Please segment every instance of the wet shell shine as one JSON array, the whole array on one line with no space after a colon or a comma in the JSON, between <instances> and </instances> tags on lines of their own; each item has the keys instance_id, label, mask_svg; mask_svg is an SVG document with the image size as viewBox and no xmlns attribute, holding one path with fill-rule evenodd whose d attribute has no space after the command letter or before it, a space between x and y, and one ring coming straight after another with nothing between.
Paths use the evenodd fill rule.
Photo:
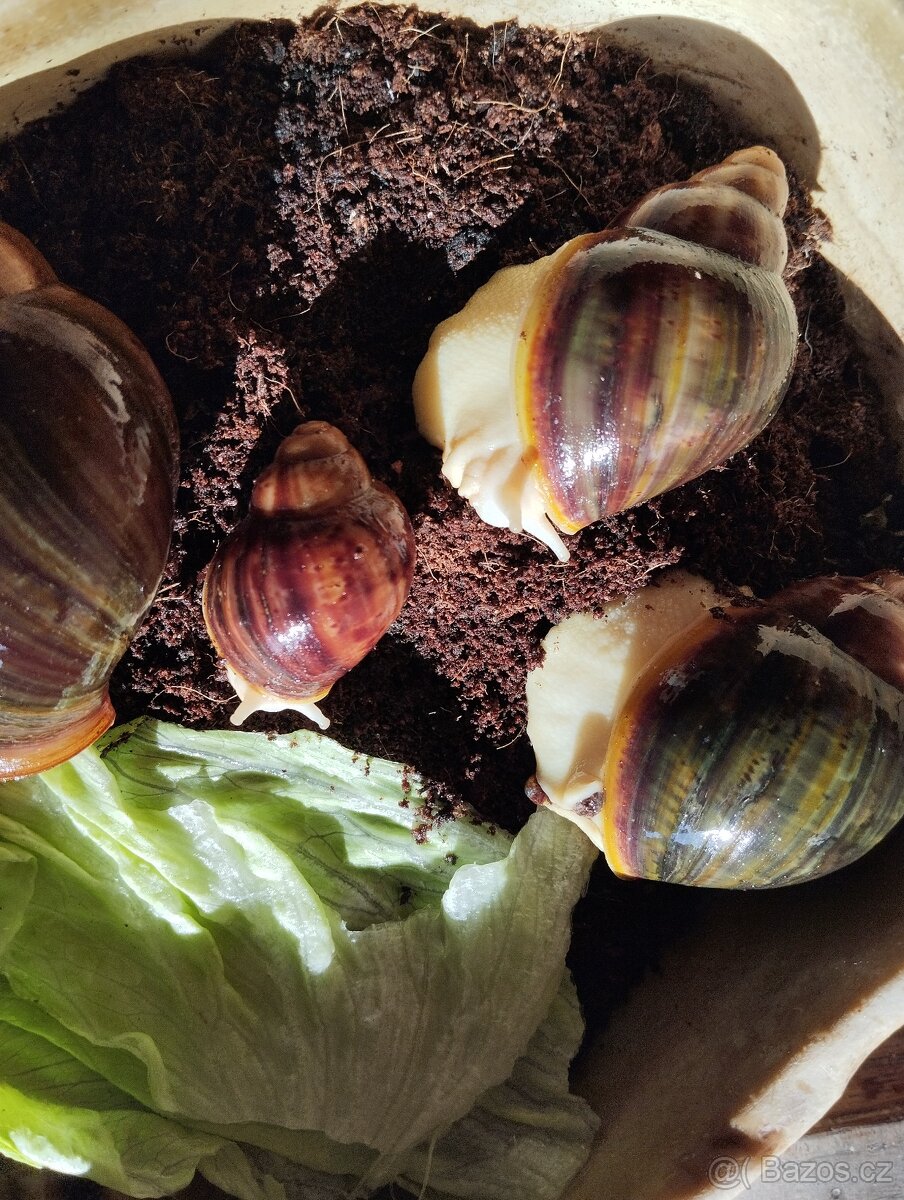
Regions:
<instances>
[{"instance_id":1,"label":"wet shell shine","mask_svg":"<svg viewBox=\"0 0 904 1200\"><path fill-rule=\"evenodd\" d=\"M437 329L414 383L415 404L422 433L444 449L444 473L487 522L533 534L565 560L569 553L557 530L569 534L691 480L737 453L773 419L789 383L797 339L797 317L781 275L789 250L782 219L789 192L784 168L777 155L763 147L750 147L682 182L654 190L621 215L609 230L576 238L543 260L497 273L465 308Z\"/></svg>"},{"instance_id":2,"label":"wet shell shine","mask_svg":"<svg viewBox=\"0 0 904 1200\"><path fill-rule=\"evenodd\" d=\"M525 322L515 368L522 435L536 457L536 471L552 522L561 530L574 533L597 520L645 501L720 464L755 437L775 414L787 386L797 325L779 275L662 233L618 231L576 243L539 290Z\"/></svg>"},{"instance_id":3,"label":"wet shell shine","mask_svg":"<svg viewBox=\"0 0 904 1200\"><path fill-rule=\"evenodd\" d=\"M63 762L92 741L114 720L106 682L154 597L165 562L171 535L178 437L169 394L144 349L126 327L106 309L60 283L38 251L19 232L0 224L0 561L0 779L29 774Z\"/></svg>"},{"instance_id":4,"label":"wet shell shine","mask_svg":"<svg viewBox=\"0 0 904 1200\"><path fill-rule=\"evenodd\" d=\"M904 613L901 577L890 575L870 581L829 577L792 587L761 608L732 609L702 618L655 657L635 685L613 728L603 777L602 844L610 865L619 874L701 886L753 888L781 886L817 877L853 862L879 842L904 815L900 773L904 742Z\"/></svg>"},{"instance_id":5,"label":"wet shell shine","mask_svg":"<svg viewBox=\"0 0 904 1200\"><path fill-rule=\"evenodd\" d=\"M338 430L319 421L303 424L280 445L275 461L255 483L249 516L222 546L210 565L204 589L204 613L208 630L242 703L231 718L237 725L253 712L295 708L325 728L328 723L315 703L374 647L403 607L414 569L414 539L407 515L393 492L372 480L364 462Z\"/></svg>"}]
</instances>

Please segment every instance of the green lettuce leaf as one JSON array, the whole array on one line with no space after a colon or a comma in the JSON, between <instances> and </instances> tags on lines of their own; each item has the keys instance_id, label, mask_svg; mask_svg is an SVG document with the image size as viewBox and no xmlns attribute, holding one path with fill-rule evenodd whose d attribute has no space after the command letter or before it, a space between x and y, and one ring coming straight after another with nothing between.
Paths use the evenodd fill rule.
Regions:
<instances>
[{"instance_id":1,"label":"green lettuce leaf","mask_svg":"<svg viewBox=\"0 0 904 1200\"><path fill-rule=\"evenodd\" d=\"M233 1195L249 1199L338 1195L337 1182L371 1185L402 1176L435 1196L554 1198L587 1152L594 1122L586 1107L567 1094L567 1064L581 1035L575 1000L562 974L571 909L583 886L594 851L573 826L541 811L514 840L468 817L427 828L419 781L397 765L357 756L318 734L197 733L154 722L138 722L60 768L0 787L0 1150L22 1161L88 1175L136 1196L160 1195L184 1184L196 1168Z\"/></svg>"},{"instance_id":2,"label":"green lettuce leaf","mask_svg":"<svg viewBox=\"0 0 904 1200\"><path fill-rule=\"evenodd\" d=\"M565 1184L584 1162L599 1121L587 1104L568 1091L568 1065L577 1051L584 1030L574 986L567 980L554 1000L551 1009L505 1083L484 1093L473 1109L433 1145L410 1153L400 1172L401 1180L416 1194L439 1200L457 1196L471 1200L509 1200L513 1197L557 1200Z\"/></svg>"}]
</instances>

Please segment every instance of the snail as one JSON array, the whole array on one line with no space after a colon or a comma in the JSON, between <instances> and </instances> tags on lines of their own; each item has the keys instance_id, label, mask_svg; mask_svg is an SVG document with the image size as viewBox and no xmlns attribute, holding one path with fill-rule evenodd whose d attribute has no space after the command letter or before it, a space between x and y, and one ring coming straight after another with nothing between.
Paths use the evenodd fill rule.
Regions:
<instances>
[{"instance_id":1,"label":"snail","mask_svg":"<svg viewBox=\"0 0 904 1200\"><path fill-rule=\"evenodd\" d=\"M410 588L415 559L414 535L408 515L391 490L372 479L364 460L337 428L314 420L301 425L279 445L274 461L254 483L249 515L219 548L209 567L203 591L203 612L208 631L241 703L230 719L238 725L255 711L296 710L326 729L329 723L316 705L337 681L374 647L400 612Z\"/></svg>"},{"instance_id":2,"label":"snail","mask_svg":"<svg viewBox=\"0 0 904 1200\"><path fill-rule=\"evenodd\" d=\"M178 449L175 418L168 392L149 357L134 335L109 311L58 281L50 265L23 235L0 222L0 562L0 780L35 773L70 758L108 728L114 717L107 682L155 595L165 563L171 535Z\"/></svg>"},{"instance_id":3,"label":"snail","mask_svg":"<svg viewBox=\"0 0 904 1200\"><path fill-rule=\"evenodd\" d=\"M646 588L613 615L613 625L595 630L577 622L547 654L547 664L529 684L529 733L536 747L538 770L527 794L576 821L602 850L617 875L709 887L773 888L818 877L854 862L884 838L904 814L900 766L904 752L904 576L890 573L870 578L826 577L792 585L764 604L720 606L720 598L679 576L660 589ZM560 735L566 717L542 699L543 686L554 692L562 683L569 688L572 718L585 726L559 761L551 741ZM588 680L615 647L611 679L592 682L596 695L574 703L581 688L570 659L579 653Z\"/></svg>"},{"instance_id":4,"label":"snail","mask_svg":"<svg viewBox=\"0 0 904 1200\"><path fill-rule=\"evenodd\" d=\"M755 145L684 181L651 191L604 232L580 236L532 264L501 269L460 311L436 328L414 382L414 400L420 432L443 451L443 473L487 523L534 535L564 561L570 556L559 532L572 533L690 480L728 459L761 431L775 415L790 380L797 340L797 316L781 276L789 250L782 218L789 194L785 169L775 152Z\"/></svg>"}]
</instances>

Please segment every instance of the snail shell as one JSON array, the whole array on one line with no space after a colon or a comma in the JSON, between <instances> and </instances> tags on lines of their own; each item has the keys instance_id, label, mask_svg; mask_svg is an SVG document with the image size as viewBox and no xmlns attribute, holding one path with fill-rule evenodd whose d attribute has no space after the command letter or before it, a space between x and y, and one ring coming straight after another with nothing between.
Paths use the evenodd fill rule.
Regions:
<instances>
[{"instance_id":1,"label":"snail shell","mask_svg":"<svg viewBox=\"0 0 904 1200\"><path fill-rule=\"evenodd\" d=\"M109 677L154 597L166 559L171 534L178 434L169 394L147 354L129 330L107 310L59 282L47 262L21 233L0 225L0 497L0 779L38 772L65 760L90 743L113 722L107 686Z\"/></svg>"},{"instance_id":2,"label":"snail shell","mask_svg":"<svg viewBox=\"0 0 904 1200\"><path fill-rule=\"evenodd\" d=\"M751 147L681 183L657 189L621 215L614 229L576 238L536 264L500 271L458 314L437 328L414 383L415 404L422 433L444 450L443 472L488 523L534 534L564 560L569 554L557 530L570 533L694 478L730 457L757 435L775 415L790 379L797 338L797 318L781 275L788 253L782 218L789 191L779 156L764 147Z\"/></svg>"},{"instance_id":3,"label":"snail shell","mask_svg":"<svg viewBox=\"0 0 904 1200\"><path fill-rule=\"evenodd\" d=\"M616 874L708 887L760 888L781 886L815 878L851 863L877 844L904 815L900 770L904 734L904 577L891 574L868 580L834 577L799 583L759 607L714 609L676 634L639 670L615 713L593 795L559 808L591 833Z\"/></svg>"},{"instance_id":4,"label":"snail shell","mask_svg":"<svg viewBox=\"0 0 904 1200\"><path fill-rule=\"evenodd\" d=\"M249 515L218 550L208 570L202 598L207 629L241 702L231 719L237 725L253 712L295 709L325 728L330 724L316 706L333 684L373 648L399 613L410 589L415 559L413 530L405 509L389 489L372 479L363 459L339 430L323 422L307 422L282 442L272 463L254 484Z\"/></svg>"}]
</instances>

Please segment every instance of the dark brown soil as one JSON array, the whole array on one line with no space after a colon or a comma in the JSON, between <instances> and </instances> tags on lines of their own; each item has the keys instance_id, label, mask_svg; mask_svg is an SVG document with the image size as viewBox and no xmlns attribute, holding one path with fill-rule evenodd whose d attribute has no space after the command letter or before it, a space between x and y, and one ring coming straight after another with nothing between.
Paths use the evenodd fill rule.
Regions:
<instances>
[{"instance_id":1,"label":"dark brown soil","mask_svg":"<svg viewBox=\"0 0 904 1200\"><path fill-rule=\"evenodd\" d=\"M583 532L566 566L526 538L485 527L443 482L437 454L417 435L410 400L411 381L432 329L502 264L531 260L578 233L601 227L650 187L682 178L752 141L697 92L591 37L563 37L510 24L485 30L410 10L362 9L321 15L304 25L246 26L224 37L200 59L126 62L67 110L31 127L0 150L0 213L34 240L65 280L112 308L145 340L172 391L182 427L183 461L173 548L159 599L113 681L119 718L148 713L202 727L225 725L234 700L204 631L199 601L204 572L217 543L244 513L251 483L296 422L309 416L335 422L354 440L377 477L396 489L415 521L419 560L410 602L378 649L334 688L324 706L336 738L365 751L409 761L431 780L438 807L465 798L491 819L516 828L530 810L522 789L533 763L524 730L524 675L546 630L568 613L634 590L665 565L681 563L725 584L767 593L799 576L902 565L899 528L904 510L880 403L851 346L834 277L814 249L820 220L795 185L787 221L793 249L787 276L805 332L789 396L773 426L725 467L661 499ZM695 900L659 887L617 884L602 867L576 924L574 961L590 1017L598 1022ZM603 907L612 937L602 981L593 951ZM257 716L248 728L288 730L297 720Z\"/></svg>"}]
</instances>

